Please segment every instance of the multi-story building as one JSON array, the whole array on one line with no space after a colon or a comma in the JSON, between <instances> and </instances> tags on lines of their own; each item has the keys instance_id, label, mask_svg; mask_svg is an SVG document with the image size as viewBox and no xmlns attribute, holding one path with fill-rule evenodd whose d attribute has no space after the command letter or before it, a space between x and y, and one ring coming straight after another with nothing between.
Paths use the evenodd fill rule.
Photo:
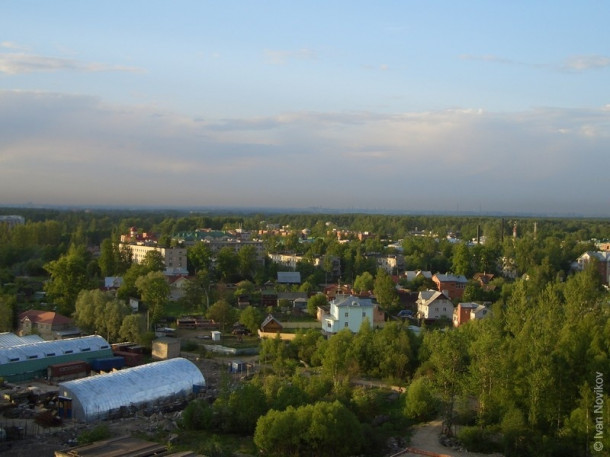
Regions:
<instances>
[{"instance_id":1,"label":"multi-story building","mask_svg":"<svg viewBox=\"0 0 610 457\"><path fill-rule=\"evenodd\" d=\"M572 268L577 271L582 271L592 262L597 262L597 266L601 280L604 285L610 284L610 252L606 251L588 251L583 254L572 264Z\"/></svg>"},{"instance_id":2,"label":"multi-story building","mask_svg":"<svg viewBox=\"0 0 610 457\"><path fill-rule=\"evenodd\" d=\"M324 315L321 320L322 324L322 330L328 334L333 334L345 328L347 328L354 333L358 332L365 319L367 319L372 329L374 318L374 310L375 306L370 299L357 297L352 295L337 296L330 304L329 313Z\"/></svg>"},{"instance_id":3,"label":"multi-story building","mask_svg":"<svg viewBox=\"0 0 610 457\"><path fill-rule=\"evenodd\" d=\"M164 274L169 275L188 275L187 264L187 248L165 248L154 245L126 244L121 244L121 249L126 248L132 253L132 261L136 263L142 263L147 254L152 251L156 251L161 254L165 267Z\"/></svg>"},{"instance_id":4,"label":"multi-story building","mask_svg":"<svg viewBox=\"0 0 610 457\"><path fill-rule=\"evenodd\" d=\"M209 229L199 229L192 232L182 232L175 235L172 239L185 246L193 246L199 242L204 242L209 247L211 252L215 255L223 248L228 247L237 253L243 248L247 246L254 248L257 262L263 264L265 256L265 251L263 242L258 240L253 240L250 232L239 229L227 231L221 231Z\"/></svg>"}]
</instances>

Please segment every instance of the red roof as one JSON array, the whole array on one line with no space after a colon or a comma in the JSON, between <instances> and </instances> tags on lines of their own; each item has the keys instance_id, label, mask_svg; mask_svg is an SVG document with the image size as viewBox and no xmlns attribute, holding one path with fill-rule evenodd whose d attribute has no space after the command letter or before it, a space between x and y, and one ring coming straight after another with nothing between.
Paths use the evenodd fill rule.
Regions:
<instances>
[{"instance_id":1,"label":"red roof","mask_svg":"<svg viewBox=\"0 0 610 457\"><path fill-rule=\"evenodd\" d=\"M68 324L72 324L72 319L57 313L49 311L35 310L29 310L19 314L19 320L21 321L27 318L33 323L39 324L40 323L56 325Z\"/></svg>"}]
</instances>

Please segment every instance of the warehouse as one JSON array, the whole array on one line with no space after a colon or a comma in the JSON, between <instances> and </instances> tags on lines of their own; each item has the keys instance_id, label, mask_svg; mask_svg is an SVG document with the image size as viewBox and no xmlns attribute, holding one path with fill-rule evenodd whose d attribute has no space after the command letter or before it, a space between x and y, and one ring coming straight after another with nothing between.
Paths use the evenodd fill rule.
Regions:
<instances>
[{"instance_id":1,"label":"warehouse","mask_svg":"<svg viewBox=\"0 0 610 457\"><path fill-rule=\"evenodd\" d=\"M37 378L43 378L47 376L47 370L49 366L68 362L78 361L89 362L99 358L107 358L113 356L112 350L108 342L100 336L95 335L84 337L50 341L42 341L13 345L9 347L0 347L0 377L9 382L16 382L27 381ZM8 337L4 336L5 342Z\"/></svg>"},{"instance_id":2,"label":"warehouse","mask_svg":"<svg viewBox=\"0 0 610 457\"><path fill-rule=\"evenodd\" d=\"M121 410L151 406L174 400L184 399L197 392L205 386L205 380L199 368L191 362L183 358L177 358L169 360L151 363L106 374L67 382L59 384L59 390L60 400L63 404L63 417L86 421L102 420L119 414Z\"/></svg>"}]
</instances>

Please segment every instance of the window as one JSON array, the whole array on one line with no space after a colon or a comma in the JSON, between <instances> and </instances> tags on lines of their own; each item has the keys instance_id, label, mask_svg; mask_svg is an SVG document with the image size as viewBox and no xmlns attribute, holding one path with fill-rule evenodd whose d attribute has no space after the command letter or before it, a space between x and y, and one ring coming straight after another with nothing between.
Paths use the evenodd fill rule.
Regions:
<instances>
[{"instance_id":1,"label":"window","mask_svg":"<svg viewBox=\"0 0 610 457\"><path fill-rule=\"evenodd\" d=\"M362 312L362 317L365 318L366 316L366 312Z\"/></svg>"},{"instance_id":2,"label":"window","mask_svg":"<svg viewBox=\"0 0 610 457\"><path fill-rule=\"evenodd\" d=\"M32 355L28 356L28 359L37 359L38 357L38 355Z\"/></svg>"},{"instance_id":3,"label":"window","mask_svg":"<svg viewBox=\"0 0 610 457\"><path fill-rule=\"evenodd\" d=\"M345 312L345 317L348 318L349 317L349 313L347 312Z\"/></svg>"},{"instance_id":4,"label":"window","mask_svg":"<svg viewBox=\"0 0 610 457\"><path fill-rule=\"evenodd\" d=\"M90 348L88 347L84 348L81 348L81 350L80 348L81 352L85 352L90 351Z\"/></svg>"},{"instance_id":5,"label":"window","mask_svg":"<svg viewBox=\"0 0 610 457\"><path fill-rule=\"evenodd\" d=\"M69 354L73 353L73 350L66 350L65 349L64 354Z\"/></svg>"},{"instance_id":6,"label":"window","mask_svg":"<svg viewBox=\"0 0 610 457\"><path fill-rule=\"evenodd\" d=\"M345 322L344 327L347 328L348 326L348 322Z\"/></svg>"},{"instance_id":7,"label":"window","mask_svg":"<svg viewBox=\"0 0 610 457\"><path fill-rule=\"evenodd\" d=\"M54 356L55 356L55 353L53 352L48 353L46 355L47 357Z\"/></svg>"}]
</instances>

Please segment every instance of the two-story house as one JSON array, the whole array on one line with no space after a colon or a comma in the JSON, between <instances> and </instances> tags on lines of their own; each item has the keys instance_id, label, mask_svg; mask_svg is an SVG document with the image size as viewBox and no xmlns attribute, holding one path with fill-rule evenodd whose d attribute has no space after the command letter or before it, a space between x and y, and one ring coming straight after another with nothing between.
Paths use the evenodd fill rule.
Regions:
<instances>
[{"instance_id":1,"label":"two-story house","mask_svg":"<svg viewBox=\"0 0 610 457\"><path fill-rule=\"evenodd\" d=\"M37 333L46 340L52 340L80 336L80 330L75 327L71 319L55 312L39 310L29 310L19 314L19 336L29 335L33 333Z\"/></svg>"},{"instance_id":2,"label":"two-story house","mask_svg":"<svg viewBox=\"0 0 610 457\"><path fill-rule=\"evenodd\" d=\"M453 325L457 327L469 321L473 320L477 320L481 319L490 315L490 310L484 305L476 303L459 303L454 311L453 318Z\"/></svg>"},{"instance_id":3,"label":"two-story house","mask_svg":"<svg viewBox=\"0 0 610 457\"><path fill-rule=\"evenodd\" d=\"M417 315L419 318L431 320L445 318L452 320L454 307L450 299L442 292L431 290L419 292L417 300Z\"/></svg>"},{"instance_id":4,"label":"two-story house","mask_svg":"<svg viewBox=\"0 0 610 457\"><path fill-rule=\"evenodd\" d=\"M464 275L443 274L437 273L431 278L437 286L437 290L444 293L448 297L451 299L459 299L462 297L468 281Z\"/></svg>"},{"instance_id":5,"label":"two-story house","mask_svg":"<svg viewBox=\"0 0 610 457\"><path fill-rule=\"evenodd\" d=\"M369 324L372 328L374 320L374 310L375 306L370 298L362 298L351 295L339 295L330 303L329 312L322 317L322 330L327 334L333 334L345 328L347 328L354 333L358 332L364 320L368 319Z\"/></svg>"}]
</instances>

